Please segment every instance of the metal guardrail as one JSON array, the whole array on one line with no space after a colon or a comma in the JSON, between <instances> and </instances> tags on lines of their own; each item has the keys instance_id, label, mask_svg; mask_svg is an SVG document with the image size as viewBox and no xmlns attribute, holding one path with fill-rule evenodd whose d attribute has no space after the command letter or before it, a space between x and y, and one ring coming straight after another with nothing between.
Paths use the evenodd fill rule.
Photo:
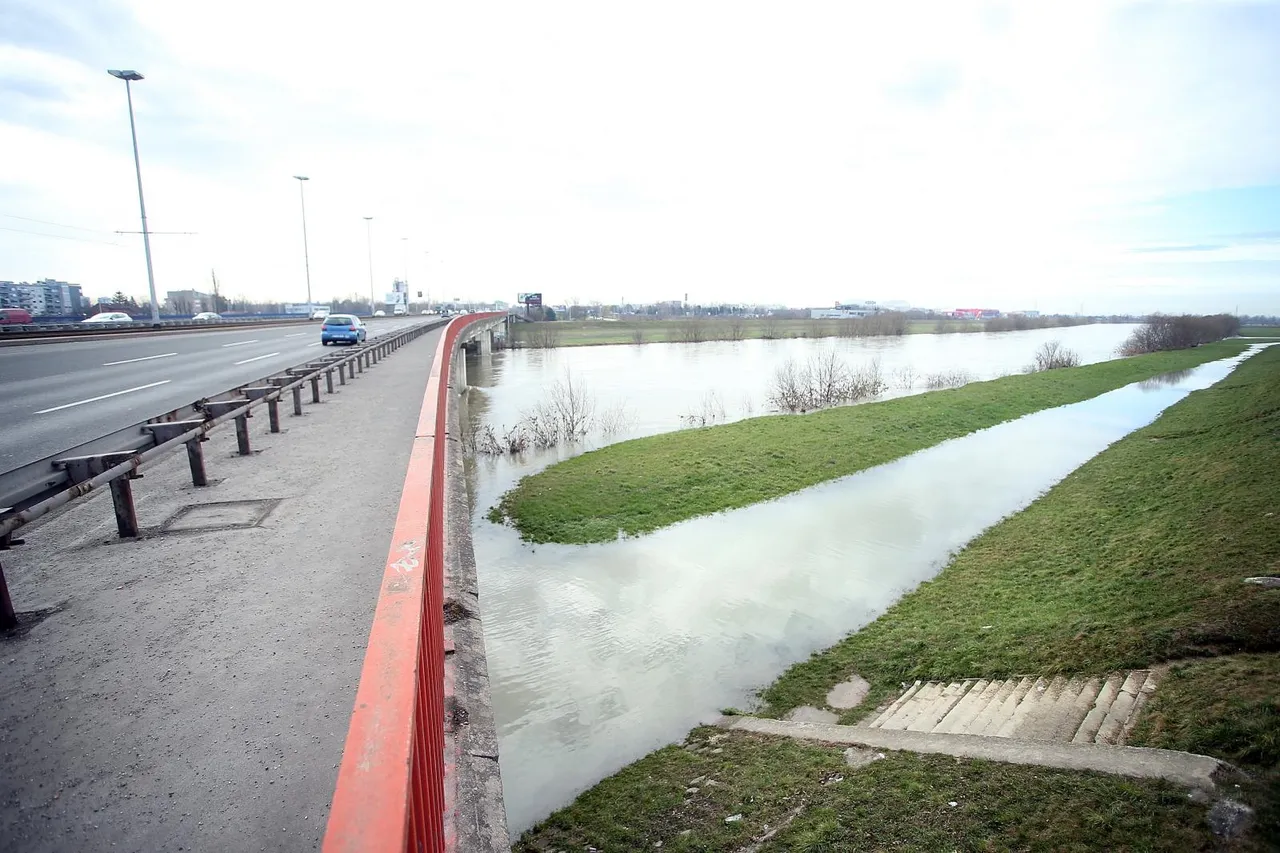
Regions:
<instances>
[{"instance_id":1,"label":"metal guardrail","mask_svg":"<svg viewBox=\"0 0 1280 853\"><path fill-rule=\"evenodd\" d=\"M451 689L445 666L444 603L446 460L449 395L452 360L460 338L471 324L505 316L499 312L460 317L451 322L437 348L417 427L332 804L323 849L327 853L366 851L441 853L454 848L456 839L452 816L455 795L450 784L456 757L446 753L446 701Z\"/></svg>"},{"instance_id":2,"label":"metal guardrail","mask_svg":"<svg viewBox=\"0 0 1280 853\"><path fill-rule=\"evenodd\" d=\"M130 484L144 465L185 444L194 487L207 486L202 445L209 430L229 421L235 421L239 454L252 454L247 420L256 408L267 407L270 433L279 432L279 404L286 394L291 395L294 415L302 415L302 390L309 384L312 404L320 402L320 382L323 377L328 394L333 392L335 374L342 385L404 344L442 325L430 321L378 336L361 345L271 375L257 383L242 386L5 473L0 474L0 552L23 542L13 536L21 527L104 485L110 485L119 536L135 537L140 533ZM0 629L9 629L18 623L0 566Z\"/></svg>"},{"instance_id":3,"label":"metal guardrail","mask_svg":"<svg viewBox=\"0 0 1280 853\"><path fill-rule=\"evenodd\" d=\"M163 320L154 324L149 320L86 324L82 322L65 323L0 324L0 341L39 340L50 338L86 338L117 335L131 332L137 334L207 329L212 330L241 327L247 325L284 325L315 322L304 316L289 318L276 317L272 318L260 317L225 318L216 321L174 320Z\"/></svg>"}]
</instances>

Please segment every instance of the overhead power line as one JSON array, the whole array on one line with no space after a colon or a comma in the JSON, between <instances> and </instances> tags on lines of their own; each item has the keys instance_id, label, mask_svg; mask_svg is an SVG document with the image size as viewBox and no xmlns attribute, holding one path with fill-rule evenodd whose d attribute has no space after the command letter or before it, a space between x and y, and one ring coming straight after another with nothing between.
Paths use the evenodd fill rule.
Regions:
<instances>
[{"instance_id":1,"label":"overhead power line","mask_svg":"<svg viewBox=\"0 0 1280 853\"><path fill-rule=\"evenodd\" d=\"M109 234L112 232L100 229L92 229L52 222L33 218L10 214L0 214L3 217L56 227L92 233Z\"/></svg>"},{"instance_id":2,"label":"overhead power line","mask_svg":"<svg viewBox=\"0 0 1280 853\"><path fill-rule=\"evenodd\" d=\"M26 234L50 238L89 243L94 243L113 246L120 246L120 243L65 235L50 234L22 229L0 226L0 230Z\"/></svg>"}]
</instances>

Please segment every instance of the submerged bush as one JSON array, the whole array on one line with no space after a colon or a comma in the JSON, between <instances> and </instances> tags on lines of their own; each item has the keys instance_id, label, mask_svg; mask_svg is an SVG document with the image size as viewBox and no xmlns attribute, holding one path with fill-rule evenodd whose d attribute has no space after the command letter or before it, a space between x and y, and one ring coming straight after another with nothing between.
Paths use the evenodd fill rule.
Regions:
<instances>
[{"instance_id":1,"label":"submerged bush","mask_svg":"<svg viewBox=\"0 0 1280 853\"><path fill-rule=\"evenodd\" d=\"M776 410L794 413L811 411L878 396L888 387L883 378L878 358L857 369L850 369L832 350L814 356L802 367L790 358L776 369L769 395L769 402Z\"/></svg>"}]
</instances>

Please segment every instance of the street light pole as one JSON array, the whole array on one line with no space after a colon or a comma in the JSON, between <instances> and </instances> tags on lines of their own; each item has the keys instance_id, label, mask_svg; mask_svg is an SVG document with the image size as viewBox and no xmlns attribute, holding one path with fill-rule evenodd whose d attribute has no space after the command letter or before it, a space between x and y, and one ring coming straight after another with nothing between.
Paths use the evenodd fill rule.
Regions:
<instances>
[{"instance_id":1,"label":"street light pole","mask_svg":"<svg viewBox=\"0 0 1280 853\"><path fill-rule=\"evenodd\" d=\"M305 182L309 180L308 176L295 175L294 178L299 181L300 194L302 217L302 225L304 241L304 262L306 273L307 295L307 309L309 315L312 310L312 300L311 285L309 271L309 255L305 211L305 197L304 188Z\"/></svg>"},{"instance_id":2,"label":"street light pole","mask_svg":"<svg viewBox=\"0 0 1280 853\"><path fill-rule=\"evenodd\" d=\"M134 70L107 70L110 75L125 82L129 113L133 151L138 188L139 200L151 305L151 317L153 325L158 325L160 320L149 239L149 235L140 170L140 164L131 94L131 82L143 80L144 76Z\"/></svg>"},{"instance_id":3,"label":"street light pole","mask_svg":"<svg viewBox=\"0 0 1280 853\"><path fill-rule=\"evenodd\" d=\"M370 308L372 317L375 313L374 284L372 261L371 234L371 224L373 217L367 216L362 218L366 220L367 230L368 260L370 284L371 304Z\"/></svg>"}]
</instances>

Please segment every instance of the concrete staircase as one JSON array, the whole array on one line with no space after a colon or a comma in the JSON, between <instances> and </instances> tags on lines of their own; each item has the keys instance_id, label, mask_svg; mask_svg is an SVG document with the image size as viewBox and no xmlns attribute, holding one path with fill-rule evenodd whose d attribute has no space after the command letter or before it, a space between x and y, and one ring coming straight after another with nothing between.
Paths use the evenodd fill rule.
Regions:
<instances>
[{"instance_id":1,"label":"concrete staircase","mask_svg":"<svg viewBox=\"0 0 1280 853\"><path fill-rule=\"evenodd\" d=\"M1158 675L1145 669L1103 678L1013 678L1005 680L973 679L950 683L917 681L883 711L859 724L858 728L943 734L965 734L1036 742L1123 745L1142 705L1156 688Z\"/></svg>"}]
</instances>

